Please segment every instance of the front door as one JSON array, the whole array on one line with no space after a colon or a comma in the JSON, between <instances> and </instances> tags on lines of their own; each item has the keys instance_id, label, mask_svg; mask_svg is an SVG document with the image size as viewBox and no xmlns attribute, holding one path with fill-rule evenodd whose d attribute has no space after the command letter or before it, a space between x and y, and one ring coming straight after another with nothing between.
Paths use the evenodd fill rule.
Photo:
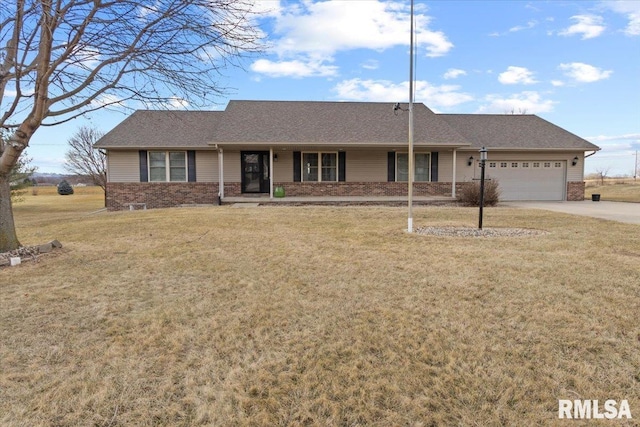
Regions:
<instances>
[{"instance_id":1,"label":"front door","mask_svg":"<svg viewBox=\"0 0 640 427\"><path fill-rule=\"evenodd\" d=\"M270 174L269 171L269 151L243 151L241 154L242 180L242 193L269 193Z\"/></svg>"}]
</instances>

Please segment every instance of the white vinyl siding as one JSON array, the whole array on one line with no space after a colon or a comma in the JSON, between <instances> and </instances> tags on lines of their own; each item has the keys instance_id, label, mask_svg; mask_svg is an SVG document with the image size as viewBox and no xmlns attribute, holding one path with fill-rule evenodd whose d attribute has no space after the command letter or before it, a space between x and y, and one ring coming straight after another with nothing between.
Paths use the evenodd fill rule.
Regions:
<instances>
[{"instance_id":1,"label":"white vinyl siding","mask_svg":"<svg viewBox=\"0 0 640 427\"><path fill-rule=\"evenodd\" d=\"M274 155L277 154L278 160L273 162L273 172L274 182L293 182L293 151L289 150L284 151L274 151Z\"/></svg>"},{"instance_id":2,"label":"white vinyl siding","mask_svg":"<svg viewBox=\"0 0 640 427\"><path fill-rule=\"evenodd\" d=\"M438 151L438 182L452 182L453 176L453 170L452 166L453 158L453 151ZM460 165L460 154L458 151L457 156L457 167L459 171Z\"/></svg>"},{"instance_id":3,"label":"white vinyl siding","mask_svg":"<svg viewBox=\"0 0 640 427\"><path fill-rule=\"evenodd\" d=\"M387 182L387 151L375 151L355 150L346 152L346 180L349 182Z\"/></svg>"},{"instance_id":4,"label":"white vinyl siding","mask_svg":"<svg viewBox=\"0 0 640 427\"><path fill-rule=\"evenodd\" d=\"M232 151L224 150L223 154L224 160L224 182L229 183L237 183L241 182L241 160L240 151Z\"/></svg>"},{"instance_id":5,"label":"white vinyl siding","mask_svg":"<svg viewBox=\"0 0 640 427\"><path fill-rule=\"evenodd\" d=\"M108 181L121 183L140 182L139 151L123 150L108 150L107 159Z\"/></svg>"},{"instance_id":6,"label":"white vinyl siding","mask_svg":"<svg viewBox=\"0 0 640 427\"><path fill-rule=\"evenodd\" d=\"M196 151L196 182L218 182L218 155L217 151Z\"/></svg>"}]
</instances>

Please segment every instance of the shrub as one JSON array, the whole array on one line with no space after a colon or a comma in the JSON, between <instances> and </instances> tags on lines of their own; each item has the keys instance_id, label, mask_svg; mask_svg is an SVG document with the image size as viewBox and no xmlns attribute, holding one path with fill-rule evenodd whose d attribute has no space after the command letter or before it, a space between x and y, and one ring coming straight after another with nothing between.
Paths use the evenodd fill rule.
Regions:
<instances>
[{"instance_id":1,"label":"shrub","mask_svg":"<svg viewBox=\"0 0 640 427\"><path fill-rule=\"evenodd\" d=\"M464 187L457 193L457 200L466 206L480 206L480 182L476 181L463 186ZM494 179L490 180L485 180L484 191L484 206L496 206L498 203L500 194L498 181Z\"/></svg>"},{"instance_id":2,"label":"shrub","mask_svg":"<svg viewBox=\"0 0 640 427\"><path fill-rule=\"evenodd\" d=\"M66 180L62 180L58 185L57 188L58 194L63 195L71 195L75 192L74 191L72 187Z\"/></svg>"}]
</instances>

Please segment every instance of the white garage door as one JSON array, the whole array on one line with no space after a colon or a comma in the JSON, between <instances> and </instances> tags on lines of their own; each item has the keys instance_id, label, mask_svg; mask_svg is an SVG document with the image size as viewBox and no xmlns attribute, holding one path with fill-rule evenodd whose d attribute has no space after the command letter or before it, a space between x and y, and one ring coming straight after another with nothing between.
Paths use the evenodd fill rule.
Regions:
<instances>
[{"instance_id":1,"label":"white garage door","mask_svg":"<svg viewBox=\"0 0 640 427\"><path fill-rule=\"evenodd\" d=\"M500 200L544 200L555 201L564 200L565 196L566 178L566 161L487 161L486 177L498 179L501 195Z\"/></svg>"}]
</instances>

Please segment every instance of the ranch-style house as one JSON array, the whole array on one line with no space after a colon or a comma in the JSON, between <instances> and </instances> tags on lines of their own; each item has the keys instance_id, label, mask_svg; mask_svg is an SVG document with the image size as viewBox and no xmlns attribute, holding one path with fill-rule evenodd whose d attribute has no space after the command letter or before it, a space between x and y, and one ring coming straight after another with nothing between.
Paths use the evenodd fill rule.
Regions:
<instances>
[{"instance_id":1,"label":"ranch-style house","mask_svg":"<svg viewBox=\"0 0 640 427\"><path fill-rule=\"evenodd\" d=\"M94 146L107 151L107 207L111 210L128 209L139 204L149 208L218 203L230 198L246 197L255 200L294 197L365 197L372 200L392 197L406 197L408 188L408 104L359 102L230 101L224 111L136 111L98 141ZM498 180L502 200L584 200L584 157L596 152L599 147L535 115L436 114L423 104L414 105L414 196L455 196L456 192L480 176L479 148L488 148L487 177Z\"/></svg>"}]
</instances>

